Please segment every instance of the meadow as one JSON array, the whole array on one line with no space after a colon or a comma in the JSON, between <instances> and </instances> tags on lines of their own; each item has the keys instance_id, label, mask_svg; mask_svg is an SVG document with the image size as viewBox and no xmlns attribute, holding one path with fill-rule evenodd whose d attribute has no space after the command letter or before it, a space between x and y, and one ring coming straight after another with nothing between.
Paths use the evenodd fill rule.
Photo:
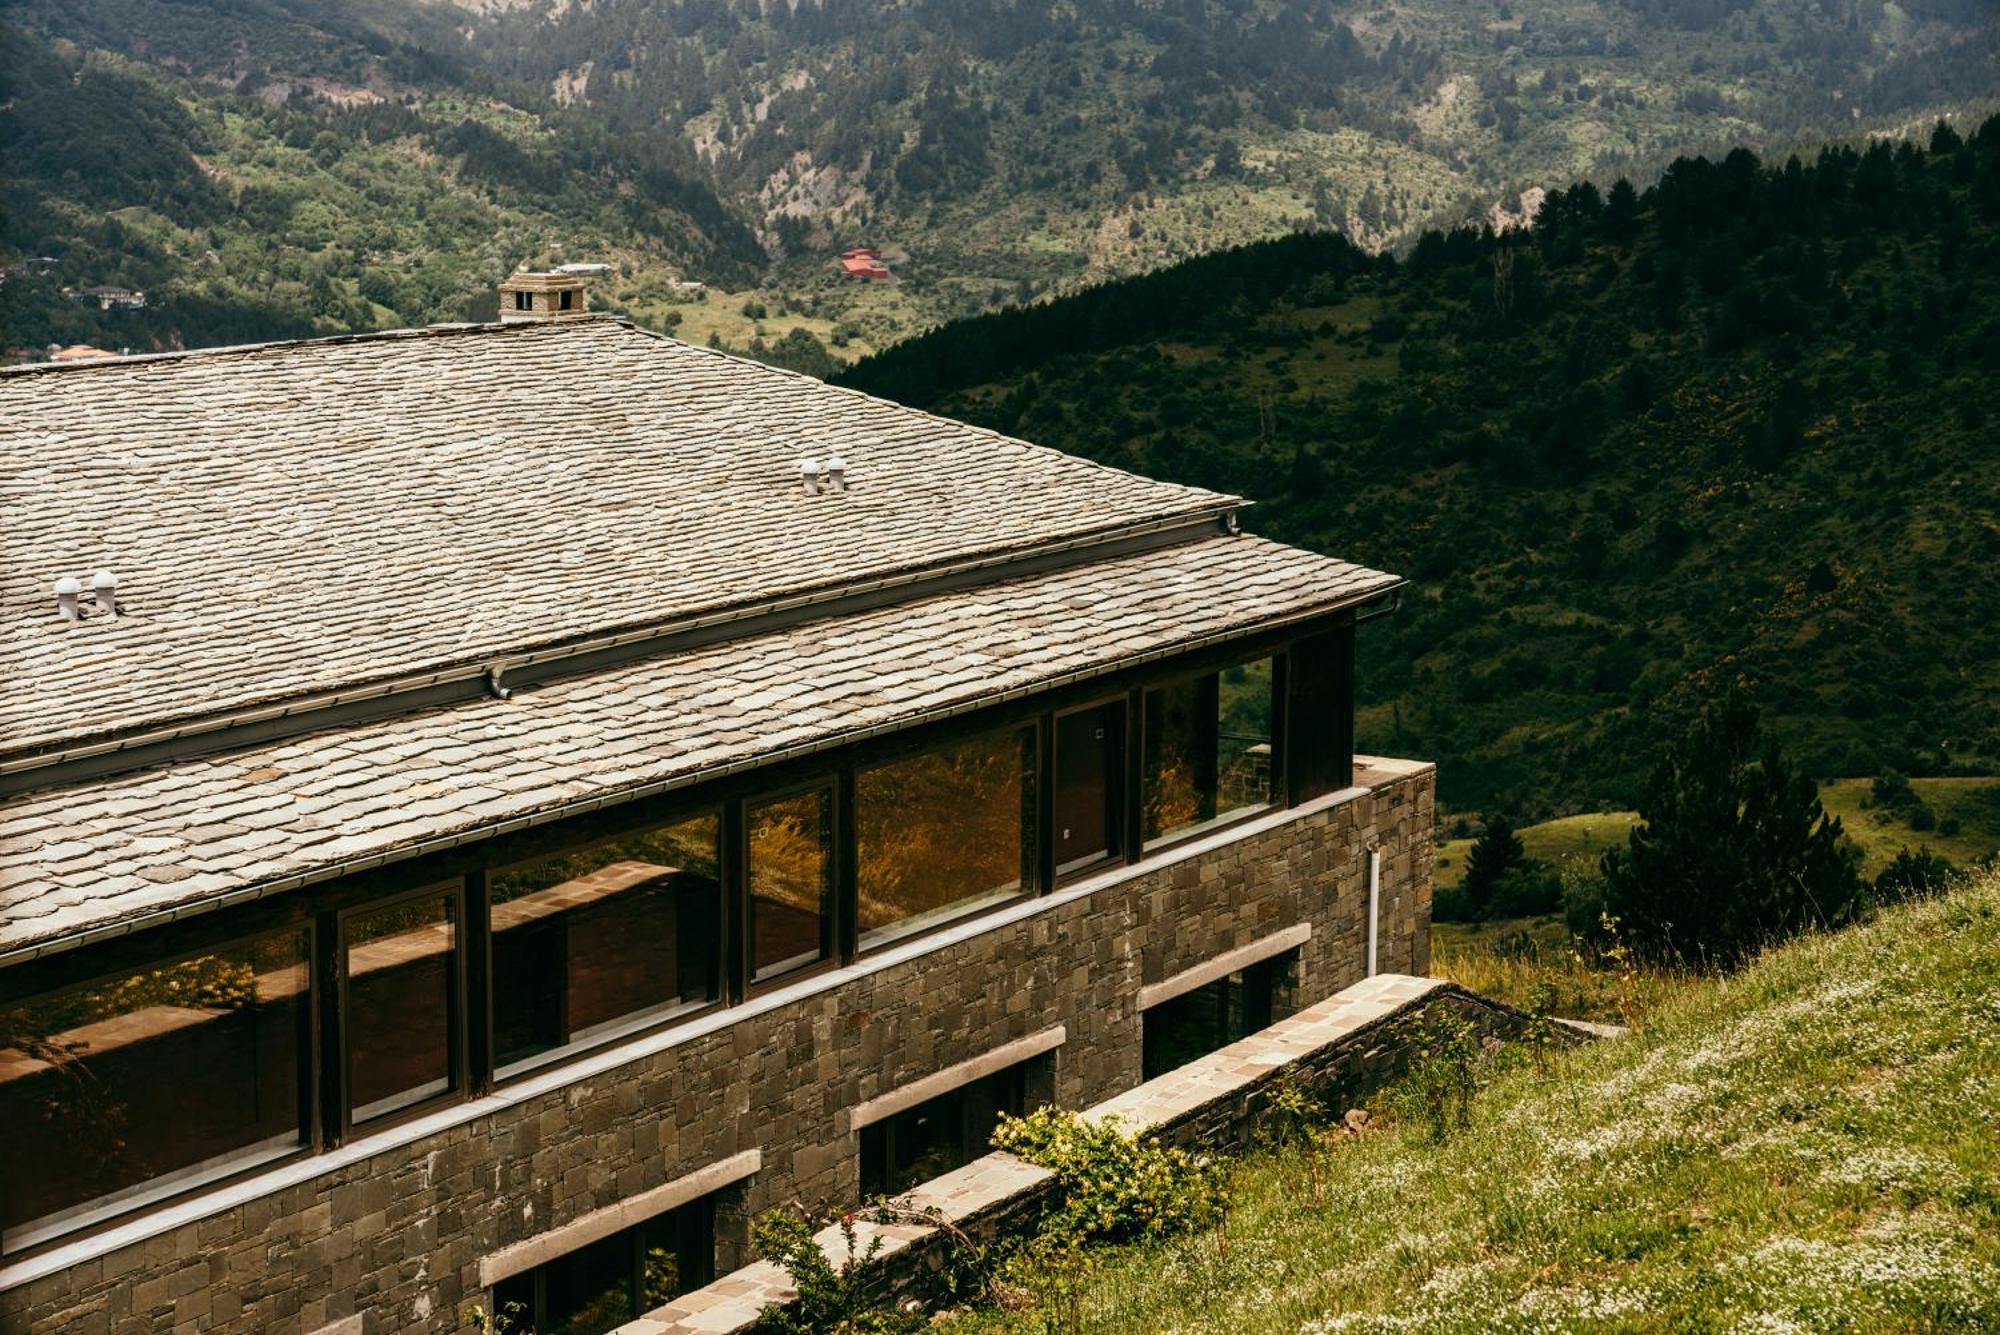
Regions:
<instances>
[{"instance_id":1,"label":"meadow","mask_svg":"<svg viewBox=\"0 0 2000 1335\"><path fill-rule=\"evenodd\" d=\"M1652 999L1629 1036L1560 1052L1488 1054L1468 1122L1439 1143L1424 1122L1399 1117L1393 1090L1369 1103L1373 1130L1321 1132L1308 1146L1265 1150L1236 1166L1227 1218L1213 1231L1087 1254L1068 1269L1032 1278L1018 1310L963 1312L939 1328L948 1332L1194 1332L1561 1331L1943 1331L2000 1327L2000 1010L2000 877L1988 872L1950 895L1904 905L1841 933L1803 937L1731 975L1680 979Z\"/></svg>"}]
</instances>

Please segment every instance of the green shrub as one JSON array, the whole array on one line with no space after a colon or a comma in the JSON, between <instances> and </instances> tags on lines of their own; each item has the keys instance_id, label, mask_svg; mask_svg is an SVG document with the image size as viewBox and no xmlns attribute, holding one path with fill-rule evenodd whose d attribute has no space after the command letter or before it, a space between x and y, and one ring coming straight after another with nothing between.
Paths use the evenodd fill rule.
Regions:
<instances>
[{"instance_id":1,"label":"green shrub","mask_svg":"<svg viewBox=\"0 0 2000 1335\"><path fill-rule=\"evenodd\" d=\"M1407 1071L1396 1096L1405 1115L1426 1127L1432 1141L1441 1142L1470 1122L1472 1099L1478 1088L1478 1066L1481 1049L1478 1033L1472 1023L1451 1006L1434 1003L1425 1009L1412 1029L1407 1055Z\"/></svg>"},{"instance_id":2,"label":"green shrub","mask_svg":"<svg viewBox=\"0 0 2000 1335\"><path fill-rule=\"evenodd\" d=\"M1042 1223L1043 1236L1073 1244L1088 1241L1115 1241L1166 1236L1207 1226L1219 1219L1226 1201L1221 1167L1179 1149L1128 1138L1112 1119L1089 1123L1072 1111L1046 1107L1020 1118L1004 1117L992 1140L994 1146L1055 1173L1061 1203Z\"/></svg>"},{"instance_id":3,"label":"green shrub","mask_svg":"<svg viewBox=\"0 0 2000 1335\"><path fill-rule=\"evenodd\" d=\"M1913 852L1907 848L1902 848L1891 862L1876 878L1873 886L1876 900L1881 903L1895 903L1906 899L1930 897L1948 890L1959 878L1960 873L1947 859L1935 853L1926 845Z\"/></svg>"},{"instance_id":4,"label":"green shrub","mask_svg":"<svg viewBox=\"0 0 2000 1335\"><path fill-rule=\"evenodd\" d=\"M921 1315L892 1308L875 1309L869 1290L870 1272L884 1242L879 1233L864 1247L858 1245L858 1216L851 1211L840 1214L837 1220L843 1232L846 1259L836 1268L814 1236L823 1222L797 1208L777 1208L760 1215L752 1227L752 1241L760 1257L787 1270L797 1294L795 1303L765 1309L755 1328L762 1335L904 1335L925 1324Z\"/></svg>"}]
</instances>

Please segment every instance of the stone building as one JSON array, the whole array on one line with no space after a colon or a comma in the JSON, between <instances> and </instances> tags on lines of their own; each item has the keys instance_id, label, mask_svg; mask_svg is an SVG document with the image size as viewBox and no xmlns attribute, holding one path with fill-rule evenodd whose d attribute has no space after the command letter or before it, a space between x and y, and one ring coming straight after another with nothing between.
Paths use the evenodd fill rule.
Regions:
<instances>
[{"instance_id":1,"label":"stone building","mask_svg":"<svg viewBox=\"0 0 2000 1335\"><path fill-rule=\"evenodd\" d=\"M601 315L308 341L0 373L9 472L0 614L0 1331L339 1331L459 1330L465 1305L519 1302L539 1330L599 1331L746 1259L747 1218L770 1205L891 1191L977 1154L996 1115L1043 1101L1092 1104L1379 970L1426 970L1433 776L1426 765L1353 755L1353 646L1358 624L1394 605L1398 578L1239 533L1237 498L1150 480L648 333Z\"/></svg>"}]
</instances>

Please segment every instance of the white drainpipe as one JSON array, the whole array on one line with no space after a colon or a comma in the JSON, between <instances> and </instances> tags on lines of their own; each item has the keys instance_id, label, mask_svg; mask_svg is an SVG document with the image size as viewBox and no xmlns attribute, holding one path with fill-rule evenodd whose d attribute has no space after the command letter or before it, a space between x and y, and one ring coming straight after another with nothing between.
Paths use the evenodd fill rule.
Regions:
<instances>
[{"instance_id":1,"label":"white drainpipe","mask_svg":"<svg viewBox=\"0 0 2000 1335\"><path fill-rule=\"evenodd\" d=\"M1367 976L1372 977L1378 973L1377 957L1378 953L1380 880L1380 855L1378 850L1371 848L1368 852L1368 925L1367 948Z\"/></svg>"}]
</instances>

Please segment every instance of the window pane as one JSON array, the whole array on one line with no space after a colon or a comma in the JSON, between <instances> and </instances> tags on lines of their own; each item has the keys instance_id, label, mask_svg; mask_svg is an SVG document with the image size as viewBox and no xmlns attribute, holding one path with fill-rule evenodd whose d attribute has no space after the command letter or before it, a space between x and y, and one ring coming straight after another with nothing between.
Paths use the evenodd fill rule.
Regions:
<instances>
[{"instance_id":1,"label":"window pane","mask_svg":"<svg viewBox=\"0 0 2000 1335\"><path fill-rule=\"evenodd\" d=\"M490 877L495 1061L502 1068L573 1043L602 1037L713 1001L717 994L721 904L718 817L707 814L627 838L494 873Z\"/></svg>"},{"instance_id":2,"label":"window pane","mask_svg":"<svg viewBox=\"0 0 2000 1335\"><path fill-rule=\"evenodd\" d=\"M986 1153L1001 1114L1020 1116L1025 1110L1030 1069L1049 1060L1043 1056L994 1073L862 1129L860 1174L863 1197L894 1195L957 1168Z\"/></svg>"},{"instance_id":3,"label":"window pane","mask_svg":"<svg viewBox=\"0 0 2000 1335\"><path fill-rule=\"evenodd\" d=\"M1142 1016L1142 1078L1151 1080L1271 1025L1276 1001L1296 951L1252 966L1148 1009Z\"/></svg>"},{"instance_id":4,"label":"window pane","mask_svg":"<svg viewBox=\"0 0 2000 1335\"><path fill-rule=\"evenodd\" d=\"M1215 677L1204 677L1149 690L1145 693L1143 832L1148 841L1176 834L1215 817Z\"/></svg>"},{"instance_id":5,"label":"window pane","mask_svg":"<svg viewBox=\"0 0 2000 1335\"><path fill-rule=\"evenodd\" d=\"M1055 859L1058 871L1071 870L1102 859L1117 851L1116 830L1113 808L1121 753L1119 731L1121 705L1115 702L1057 718L1055 729Z\"/></svg>"},{"instance_id":6,"label":"window pane","mask_svg":"<svg viewBox=\"0 0 2000 1335\"><path fill-rule=\"evenodd\" d=\"M1146 691L1145 700L1143 831L1148 842L1178 835L1231 812L1268 804L1272 795L1273 661L1266 659Z\"/></svg>"},{"instance_id":7,"label":"window pane","mask_svg":"<svg viewBox=\"0 0 2000 1335\"><path fill-rule=\"evenodd\" d=\"M346 1028L351 1116L355 1124L406 1107L453 1088L457 961L455 938L455 895L441 895L351 917L345 922Z\"/></svg>"},{"instance_id":8,"label":"window pane","mask_svg":"<svg viewBox=\"0 0 2000 1335\"><path fill-rule=\"evenodd\" d=\"M308 937L295 930L0 1009L0 1140L4 1140L5 1191L0 1193L0 1224L10 1250L79 1227L293 1151L308 1139L303 1115L302 1065L310 1003Z\"/></svg>"},{"instance_id":9,"label":"window pane","mask_svg":"<svg viewBox=\"0 0 2000 1335\"><path fill-rule=\"evenodd\" d=\"M1270 803L1272 795L1273 660L1264 659L1224 669L1220 676L1219 692L1218 813Z\"/></svg>"},{"instance_id":10,"label":"window pane","mask_svg":"<svg viewBox=\"0 0 2000 1335\"><path fill-rule=\"evenodd\" d=\"M1025 879L1027 811L1033 797L1034 731L1031 727L988 734L944 750L859 772L855 791L860 943L864 947L890 941L976 907L1019 894Z\"/></svg>"},{"instance_id":11,"label":"window pane","mask_svg":"<svg viewBox=\"0 0 2000 1335\"><path fill-rule=\"evenodd\" d=\"M754 978L766 978L825 958L831 948L831 790L820 789L748 808L749 880L749 924Z\"/></svg>"},{"instance_id":12,"label":"window pane","mask_svg":"<svg viewBox=\"0 0 2000 1335\"><path fill-rule=\"evenodd\" d=\"M536 1335L600 1335L639 1316L633 1302L635 1232L627 1229L555 1259L543 1267L547 1319L536 1327Z\"/></svg>"}]
</instances>

